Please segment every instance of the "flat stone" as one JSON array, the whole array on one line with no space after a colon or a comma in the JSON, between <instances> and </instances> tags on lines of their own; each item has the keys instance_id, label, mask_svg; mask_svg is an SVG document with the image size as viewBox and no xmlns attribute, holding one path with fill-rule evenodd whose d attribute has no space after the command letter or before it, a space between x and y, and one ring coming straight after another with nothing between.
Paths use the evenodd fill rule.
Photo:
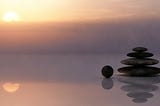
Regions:
<instances>
[{"instance_id":1,"label":"flat stone","mask_svg":"<svg viewBox=\"0 0 160 106\"><path fill-rule=\"evenodd\" d=\"M132 50L138 52L143 52L149 50L147 48L143 47L135 47L137 48L133 48Z\"/></svg>"},{"instance_id":2,"label":"flat stone","mask_svg":"<svg viewBox=\"0 0 160 106\"><path fill-rule=\"evenodd\" d=\"M139 52L141 53L135 52L131 52L133 53L128 53L127 56L132 57L141 58L148 57L152 57L154 55L152 53L146 52Z\"/></svg>"},{"instance_id":3,"label":"flat stone","mask_svg":"<svg viewBox=\"0 0 160 106\"><path fill-rule=\"evenodd\" d=\"M160 68L154 67L147 67L143 66L145 67L123 67L118 69L119 72L125 74L125 75L134 76L150 76L155 75L160 73Z\"/></svg>"},{"instance_id":4,"label":"flat stone","mask_svg":"<svg viewBox=\"0 0 160 106\"><path fill-rule=\"evenodd\" d=\"M154 65L159 63L159 61L155 59L147 58L130 58L128 59L122 60L121 63L127 65Z\"/></svg>"}]
</instances>

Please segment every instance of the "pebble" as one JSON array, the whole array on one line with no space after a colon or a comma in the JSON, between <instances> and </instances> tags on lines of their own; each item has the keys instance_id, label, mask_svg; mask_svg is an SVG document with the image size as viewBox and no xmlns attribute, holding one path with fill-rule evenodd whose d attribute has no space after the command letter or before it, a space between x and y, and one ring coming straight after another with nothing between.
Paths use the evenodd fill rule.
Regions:
<instances>
[{"instance_id":1,"label":"pebble","mask_svg":"<svg viewBox=\"0 0 160 106\"><path fill-rule=\"evenodd\" d=\"M135 47L137 48L133 48L132 50L138 52L144 52L148 50L147 48L143 47Z\"/></svg>"},{"instance_id":2,"label":"pebble","mask_svg":"<svg viewBox=\"0 0 160 106\"><path fill-rule=\"evenodd\" d=\"M101 71L103 76L106 78L110 78L113 74L113 68L112 67L107 65L108 66L104 66Z\"/></svg>"},{"instance_id":3,"label":"pebble","mask_svg":"<svg viewBox=\"0 0 160 106\"><path fill-rule=\"evenodd\" d=\"M150 76L155 75L160 73L160 68L154 67L146 67L148 66L144 67L146 66L142 67L137 67L133 66L131 67L123 67L118 69L119 72L122 73L127 74L125 75L136 76Z\"/></svg>"},{"instance_id":4,"label":"pebble","mask_svg":"<svg viewBox=\"0 0 160 106\"><path fill-rule=\"evenodd\" d=\"M128 53L127 56L132 57L141 58L148 57L152 57L154 55L152 53L146 52L139 53L135 52L131 52L133 53Z\"/></svg>"},{"instance_id":5,"label":"pebble","mask_svg":"<svg viewBox=\"0 0 160 106\"><path fill-rule=\"evenodd\" d=\"M142 59L136 58L131 58L123 60L122 59L121 63L127 65L154 65L159 63L159 61L155 59L147 58L140 58Z\"/></svg>"}]
</instances>

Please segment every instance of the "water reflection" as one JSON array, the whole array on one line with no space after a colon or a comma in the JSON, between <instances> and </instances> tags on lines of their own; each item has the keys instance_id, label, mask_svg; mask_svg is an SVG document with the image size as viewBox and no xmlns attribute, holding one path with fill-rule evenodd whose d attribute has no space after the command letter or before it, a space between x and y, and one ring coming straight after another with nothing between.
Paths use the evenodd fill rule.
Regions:
<instances>
[{"instance_id":1,"label":"water reflection","mask_svg":"<svg viewBox=\"0 0 160 106\"><path fill-rule=\"evenodd\" d=\"M113 82L112 78L106 78L108 79L104 78L102 81L102 86L104 89L108 89L108 90L113 88L114 85Z\"/></svg>"},{"instance_id":2,"label":"water reflection","mask_svg":"<svg viewBox=\"0 0 160 106\"><path fill-rule=\"evenodd\" d=\"M6 82L8 83L4 83L2 86L5 91L9 93L13 93L19 90L20 86L20 84L18 83L14 83Z\"/></svg>"},{"instance_id":3,"label":"water reflection","mask_svg":"<svg viewBox=\"0 0 160 106\"><path fill-rule=\"evenodd\" d=\"M127 92L127 96L133 99L131 100L136 103L144 103L148 101L148 99L154 97L153 91L154 92L160 88L156 85L156 84L160 83L160 77L131 77L120 76L118 77L118 81L119 81L127 85L123 85L121 88L121 90L122 90L126 92Z\"/></svg>"},{"instance_id":4,"label":"water reflection","mask_svg":"<svg viewBox=\"0 0 160 106\"><path fill-rule=\"evenodd\" d=\"M160 77L133 77L121 76L117 76L116 79L120 82L124 84L125 84L120 87L121 90L127 92L126 96L130 98L131 98L134 103L146 103L149 99L154 97L154 94L152 94L160 88L156 85L159 83L160 83ZM112 89L114 85L113 79L109 78L111 79L103 79L102 82L102 87L107 90Z\"/></svg>"}]
</instances>

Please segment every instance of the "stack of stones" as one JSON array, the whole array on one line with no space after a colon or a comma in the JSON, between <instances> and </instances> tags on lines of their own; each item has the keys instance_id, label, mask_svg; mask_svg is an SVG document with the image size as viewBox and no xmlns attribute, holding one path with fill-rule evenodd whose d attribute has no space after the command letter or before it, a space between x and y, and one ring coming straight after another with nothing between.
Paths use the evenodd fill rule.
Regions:
<instances>
[{"instance_id":1,"label":"stack of stones","mask_svg":"<svg viewBox=\"0 0 160 106\"><path fill-rule=\"evenodd\" d=\"M153 56L153 54L146 51L149 49L142 47L137 47L132 50L135 52L128 53L127 56L132 58L126 59L121 61L121 63L125 65L129 65L130 66L119 68L118 70L119 72L125 74L125 75L134 76L152 76L160 73L160 68L155 67L151 67L150 65L154 65L159 63L159 61L155 59L150 58L148 58Z\"/></svg>"}]
</instances>

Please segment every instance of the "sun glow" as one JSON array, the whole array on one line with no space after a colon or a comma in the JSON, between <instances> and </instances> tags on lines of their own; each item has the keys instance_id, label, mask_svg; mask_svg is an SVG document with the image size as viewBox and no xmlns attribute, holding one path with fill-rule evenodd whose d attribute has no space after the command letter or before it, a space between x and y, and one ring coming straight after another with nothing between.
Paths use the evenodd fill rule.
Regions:
<instances>
[{"instance_id":1,"label":"sun glow","mask_svg":"<svg viewBox=\"0 0 160 106\"><path fill-rule=\"evenodd\" d=\"M12 22L16 22L20 21L20 19L19 15L15 12L8 12L4 14L2 18L4 22L9 22L7 23Z\"/></svg>"}]
</instances>

